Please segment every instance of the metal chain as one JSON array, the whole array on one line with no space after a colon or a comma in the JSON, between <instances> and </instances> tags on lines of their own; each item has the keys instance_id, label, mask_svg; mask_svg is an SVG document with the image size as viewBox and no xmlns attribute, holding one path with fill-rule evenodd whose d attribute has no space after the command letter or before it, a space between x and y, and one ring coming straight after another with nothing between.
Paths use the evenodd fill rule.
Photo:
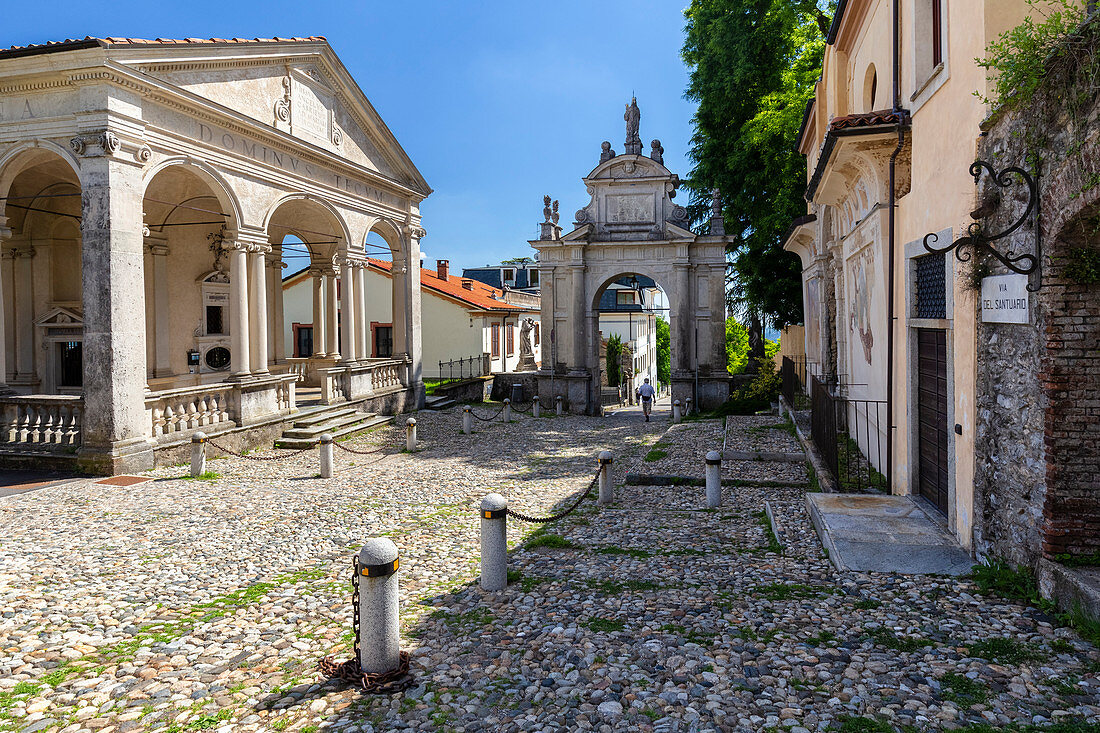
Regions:
<instances>
[{"instance_id":1,"label":"metal chain","mask_svg":"<svg viewBox=\"0 0 1100 733\"><path fill-rule=\"evenodd\" d=\"M513 411L518 412L524 414L533 416L532 409L533 411L534 399L528 403L527 409L523 409L513 405Z\"/></svg>"},{"instance_id":2,"label":"metal chain","mask_svg":"<svg viewBox=\"0 0 1100 733\"><path fill-rule=\"evenodd\" d=\"M496 417L500 416L504 410L503 404L500 409L494 414L488 418L481 418L471 407L470 413L474 418L484 422L491 422L495 421Z\"/></svg>"},{"instance_id":3,"label":"metal chain","mask_svg":"<svg viewBox=\"0 0 1100 733\"><path fill-rule=\"evenodd\" d=\"M380 452L385 449L385 446L379 446L379 447L367 450L359 450L347 447L341 443L334 440L333 445L340 450L357 455L368 455Z\"/></svg>"},{"instance_id":4,"label":"metal chain","mask_svg":"<svg viewBox=\"0 0 1100 733\"><path fill-rule=\"evenodd\" d=\"M292 450L291 452L270 456L254 456L235 451L219 444L207 437L206 442L215 448L231 455L249 460L258 461L275 461L293 457L300 454L315 449L316 444L310 446L302 449Z\"/></svg>"},{"instance_id":5,"label":"metal chain","mask_svg":"<svg viewBox=\"0 0 1100 733\"><path fill-rule=\"evenodd\" d=\"M510 508L506 509L508 515L526 522L540 524L559 520L569 515L578 508L585 498L591 495L593 489L598 483L600 472L599 468L592 480L586 489L576 501L565 510L557 514L542 518L538 518L523 514Z\"/></svg>"},{"instance_id":6,"label":"metal chain","mask_svg":"<svg viewBox=\"0 0 1100 733\"><path fill-rule=\"evenodd\" d=\"M337 664L332 654L318 661L318 669L324 676L360 685L366 693L390 693L402 691L411 684L412 678L409 673L410 659L408 651L399 651L399 666L390 672L382 673L367 673L362 671L360 663L359 588L360 567L357 553L353 558L352 589L353 637L354 658Z\"/></svg>"}]
</instances>

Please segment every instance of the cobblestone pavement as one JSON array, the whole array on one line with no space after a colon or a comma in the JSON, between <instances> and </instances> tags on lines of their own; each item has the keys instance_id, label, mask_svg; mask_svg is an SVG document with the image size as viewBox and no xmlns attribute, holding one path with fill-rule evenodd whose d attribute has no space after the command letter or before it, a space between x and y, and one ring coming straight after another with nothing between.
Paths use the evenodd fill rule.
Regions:
<instances>
[{"instance_id":1,"label":"cobblestone pavement","mask_svg":"<svg viewBox=\"0 0 1100 733\"><path fill-rule=\"evenodd\" d=\"M907 730L939 730L982 719L997 725L1100 717L1097 650L1034 609L979 595L967 580L833 572L807 520L801 487L726 486L722 509L705 511L701 487L620 486L615 507L599 510L589 500L573 515L542 530L512 521L512 582L506 591L487 595L476 587L478 498L498 489L523 511L549 512L589 483L599 449L615 451L615 475L644 471L702 476L701 450L719 447L725 434L719 422L689 422L667 431L668 422L520 416L515 424L477 423L474 439L458 434L459 412L418 415L421 451L403 454L404 430L385 428L352 439L347 447L382 450L366 457L337 450L335 479L320 480L314 451L276 462L214 459L212 480L184 480L185 466L157 469L151 482L124 488L85 483L44 489L0 500L0 731L488 730L821 730L838 727L846 716L870 716ZM368 536L390 535L401 549L402 644L412 652L413 686L403 693L371 696L316 676L316 661L327 654L350 655L348 570L351 554ZM645 461L659 436L667 456ZM769 506L780 534L773 536L763 512Z\"/></svg>"}]
</instances>

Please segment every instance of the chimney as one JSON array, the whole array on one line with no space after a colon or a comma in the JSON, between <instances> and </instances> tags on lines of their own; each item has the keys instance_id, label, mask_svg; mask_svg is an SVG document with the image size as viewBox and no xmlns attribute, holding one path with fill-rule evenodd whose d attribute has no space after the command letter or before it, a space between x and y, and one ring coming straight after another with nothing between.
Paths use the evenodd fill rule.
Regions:
<instances>
[{"instance_id":1,"label":"chimney","mask_svg":"<svg viewBox=\"0 0 1100 733\"><path fill-rule=\"evenodd\" d=\"M448 280L449 272L449 260L441 259L437 261L437 275L440 280Z\"/></svg>"},{"instance_id":2,"label":"chimney","mask_svg":"<svg viewBox=\"0 0 1100 733\"><path fill-rule=\"evenodd\" d=\"M472 291L473 289L473 280L469 279L462 279L462 287L467 290Z\"/></svg>"}]
</instances>

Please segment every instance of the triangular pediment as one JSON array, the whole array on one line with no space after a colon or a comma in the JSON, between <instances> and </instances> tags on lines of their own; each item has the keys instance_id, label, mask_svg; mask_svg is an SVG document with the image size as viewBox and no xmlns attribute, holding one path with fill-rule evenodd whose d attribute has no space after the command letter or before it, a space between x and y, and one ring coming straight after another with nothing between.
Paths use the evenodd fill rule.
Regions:
<instances>
[{"instance_id":1,"label":"triangular pediment","mask_svg":"<svg viewBox=\"0 0 1100 733\"><path fill-rule=\"evenodd\" d=\"M39 318L35 321L35 325L41 327L58 327L83 328L83 315L77 310L64 307L56 307Z\"/></svg>"},{"instance_id":2,"label":"triangular pediment","mask_svg":"<svg viewBox=\"0 0 1100 733\"><path fill-rule=\"evenodd\" d=\"M109 49L112 60L159 81L178 88L337 155L427 195L431 190L409 157L327 43L320 41L259 44L164 45L154 54L147 48L138 50L122 46Z\"/></svg>"}]
</instances>

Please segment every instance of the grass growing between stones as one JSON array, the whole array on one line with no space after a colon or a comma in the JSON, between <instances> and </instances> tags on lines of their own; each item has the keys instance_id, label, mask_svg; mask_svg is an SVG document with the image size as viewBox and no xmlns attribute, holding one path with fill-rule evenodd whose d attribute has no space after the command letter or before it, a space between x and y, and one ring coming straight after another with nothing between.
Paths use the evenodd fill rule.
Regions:
<instances>
[{"instance_id":1,"label":"grass growing between stones","mask_svg":"<svg viewBox=\"0 0 1100 733\"><path fill-rule=\"evenodd\" d=\"M608 545L597 550L597 554L614 555L624 555L639 559L643 559L652 557L654 553L644 550L629 548L623 548L613 545Z\"/></svg>"},{"instance_id":2,"label":"grass growing between stones","mask_svg":"<svg viewBox=\"0 0 1100 733\"><path fill-rule=\"evenodd\" d=\"M1024 662L1038 660L1043 656L1035 646L1012 638L1002 637L981 640L969 646L970 655L1006 664L1020 664Z\"/></svg>"},{"instance_id":3,"label":"grass growing between stones","mask_svg":"<svg viewBox=\"0 0 1100 733\"><path fill-rule=\"evenodd\" d=\"M211 481L219 479L221 477L218 473L211 471L206 471L198 476L192 476L188 474L178 477L183 480L192 480Z\"/></svg>"},{"instance_id":4,"label":"grass growing between stones","mask_svg":"<svg viewBox=\"0 0 1100 733\"><path fill-rule=\"evenodd\" d=\"M575 549L579 547L577 544L559 535L548 533L541 533L535 532L525 543L525 549L547 548L552 549Z\"/></svg>"},{"instance_id":5,"label":"grass growing between stones","mask_svg":"<svg viewBox=\"0 0 1100 733\"><path fill-rule=\"evenodd\" d=\"M835 593L835 590L831 588L794 583L782 583L778 582L756 587L752 592L769 600L797 600L819 598Z\"/></svg>"},{"instance_id":6,"label":"grass growing between stones","mask_svg":"<svg viewBox=\"0 0 1100 733\"><path fill-rule=\"evenodd\" d=\"M617 620L595 617L586 622L585 626L594 631L599 632L611 632L622 631L625 627L625 622Z\"/></svg>"},{"instance_id":7,"label":"grass growing between stones","mask_svg":"<svg viewBox=\"0 0 1100 733\"><path fill-rule=\"evenodd\" d=\"M871 718L850 716L844 716L838 721L840 726L834 729L843 733L894 733L893 727L888 723Z\"/></svg>"},{"instance_id":8,"label":"grass growing between stones","mask_svg":"<svg viewBox=\"0 0 1100 733\"><path fill-rule=\"evenodd\" d=\"M891 650L907 653L915 651L926 646L934 646L935 642L929 639L918 637L899 636L892 630L885 628L878 628L871 631L868 635L875 644Z\"/></svg>"},{"instance_id":9,"label":"grass growing between stones","mask_svg":"<svg viewBox=\"0 0 1100 733\"><path fill-rule=\"evenodd\" d=\"M767 546L758 550L767 553L782 554L783 548L775 534L768 516L766 510L761 510L755 514L757 520L764 532L765 538L767 542Z\"/></svg>"},{"instance_id":10,"label":"grass growing between stones","mask_svg":"<svg viewBox=\"0 0 1100 733\"><path fill-rule=\"evenodd\" d=\"M982 682L957 673L947 673L940 680L943 689L942 698L946 701L954 702L961 707L968 708L972 705L985 702L989 696L988 687Z\"/></svg>"},{"instance_id":11,"label":"grass growing between stones","mask_svg":"<svg viewBox=\"0 0 1100 733\"><path fill-rule=\"evenodd\" d=\"M667 449L672 445L658 440L646 454L643 460L646 462L655 462L664 459L669 455Z\"/></svg>"},{"instance_id":12,"label":"grass growing between stones","mask_svg":"<svg viewBox=\"0 0 1100 733\"><path fill-rule=\"evenodd\" d=\"M1094 645L1100 646L1100 623L1094 620L1078 607L1067 611L1059 611L1055 603L1042 597L1039 591L1037 582L1031 569L1021 565L1014 567L1001 559L995 559L987 563L973 566L971 578L982 593L989 595L998 595L1032 605L1046 613L1055 617L1059 623L1074 629L1085 639Z\"/></svg>"}]
</instances>

